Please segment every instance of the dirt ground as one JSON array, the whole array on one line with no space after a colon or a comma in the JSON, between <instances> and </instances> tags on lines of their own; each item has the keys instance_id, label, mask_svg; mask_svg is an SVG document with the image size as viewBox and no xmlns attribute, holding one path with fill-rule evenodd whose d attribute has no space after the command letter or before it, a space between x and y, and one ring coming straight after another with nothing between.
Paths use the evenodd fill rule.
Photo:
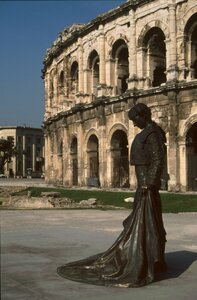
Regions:
<instances>
[{"instance_id":1,"label":"dirt ground","mask_svg":"<svg viewBox=\"0 0 197 300\"><path fill-rule=\"evenodd\" d=\"M0 189L0 199L2 198L6 198L11 196L12 193L18 192L25 189L24 187L16 186L1 186Z\"/></svg>"}]
</instances>

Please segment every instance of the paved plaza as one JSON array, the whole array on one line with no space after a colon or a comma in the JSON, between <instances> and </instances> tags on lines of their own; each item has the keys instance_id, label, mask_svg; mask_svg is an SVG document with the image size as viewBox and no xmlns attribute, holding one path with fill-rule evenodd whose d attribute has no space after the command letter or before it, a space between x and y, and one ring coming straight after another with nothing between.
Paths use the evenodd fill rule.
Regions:
<instances>
[{"instance_id":1,"label":"paved plaza","mask_svg":"<svg viewBox=\"0 0 197 300\"><path fill-rule=\"evenodd\" d=\"M73 300L77 299L84 300L90 299L95 300L129 300L133 299L158 300L195 300L197 293L197 213L171 214L164 214L164 221L168 239L166 251L166 259L170 270L156 279L158 280L150 285L144 287L127 289L97 286L73 282L60 277L56 272L57 267L71 261L87 257L107 249L113 242L122 229L122 221L129 214L129 210L114 210L110 211L92 210L1 210L1 245L2 279L2 300Z\"/></svg>"}]
</instances>

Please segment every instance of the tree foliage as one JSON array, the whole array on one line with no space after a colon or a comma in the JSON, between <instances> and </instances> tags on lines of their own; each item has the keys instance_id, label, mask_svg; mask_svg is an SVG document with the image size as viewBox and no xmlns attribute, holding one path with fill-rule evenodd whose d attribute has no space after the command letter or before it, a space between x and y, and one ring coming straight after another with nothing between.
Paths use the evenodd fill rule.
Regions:
<instances>
[{"instance_id":1,"label":"tree foliage","mask_svg":"<svg viewBox=\"0 0 197 300\"><path fill-rule=\"evenodd\" d=\"M16 155L16 147L14 145L14 138L10 138L10 137L6 139L1 138L0 141L0 173L4 173L4 167L7 162L10 162L12 157Z\"/></svg>"}]
</instances>

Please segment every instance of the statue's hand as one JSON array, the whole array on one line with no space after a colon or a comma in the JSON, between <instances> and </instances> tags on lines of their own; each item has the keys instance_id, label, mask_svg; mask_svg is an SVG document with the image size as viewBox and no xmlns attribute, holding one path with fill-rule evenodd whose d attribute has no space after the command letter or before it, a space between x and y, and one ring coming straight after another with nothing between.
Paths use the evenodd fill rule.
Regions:
<instances>
[{"instance_id":1,"label":"statue's hand","mask_svg":"<svg viewBox=\"0 0 197 300\"><path fill-rule=\"evenodd\" d=\"M143 186L140 188L142 188L142 192L143 194L147 194L148 190L151 190L152 186L148 185Z\"/></svg>"}]
</instances>

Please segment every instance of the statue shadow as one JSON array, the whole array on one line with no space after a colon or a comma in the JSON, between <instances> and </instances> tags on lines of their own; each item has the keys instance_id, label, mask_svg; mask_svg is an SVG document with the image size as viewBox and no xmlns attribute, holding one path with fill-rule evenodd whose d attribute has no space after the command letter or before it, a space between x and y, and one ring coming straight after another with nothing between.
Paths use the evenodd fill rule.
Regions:
<instances>
[{"instance_id":1,"label":"statue shadow","mask_svg":"<svg viewBox=\"0 0 197 300\"><path fill-rule=\"evenodd\" d=\"M177 252L166 253L165 256L166 261L167 265L167 271L164 273L160 273L156 274L155 282L156 281L160 281L173 278L177 278L189 268L191 264L197 260L197 253L189 251L175 251Z\"/></svg>"}]
</instances>

